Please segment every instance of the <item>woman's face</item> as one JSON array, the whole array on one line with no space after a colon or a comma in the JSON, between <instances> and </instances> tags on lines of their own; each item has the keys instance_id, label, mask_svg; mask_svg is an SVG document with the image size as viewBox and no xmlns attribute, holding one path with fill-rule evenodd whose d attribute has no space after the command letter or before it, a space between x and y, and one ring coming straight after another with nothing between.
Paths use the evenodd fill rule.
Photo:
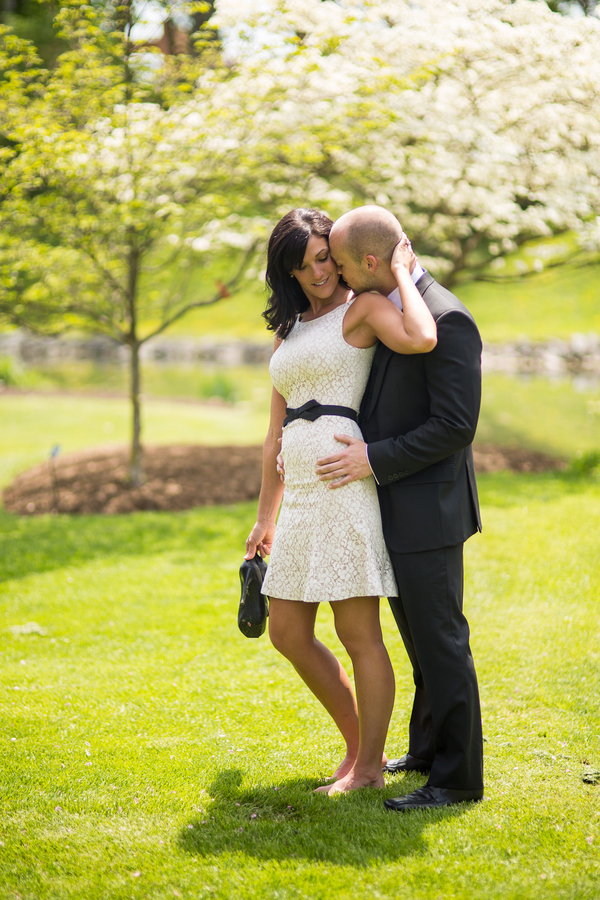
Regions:
<instances>
[{"instance_id":1,"label":"woman's face","mask_svg":"<svg viewBox=\"0 0 600 900\"><path fill-rule=\"evenodd\" d=\"M291 274L297 279L307 297L322 301L329 299L338 285L339 277L336 264L332 260L327 239L312 234L308 240L302 266L292 270Z\"/></svg>"}]
</instances>

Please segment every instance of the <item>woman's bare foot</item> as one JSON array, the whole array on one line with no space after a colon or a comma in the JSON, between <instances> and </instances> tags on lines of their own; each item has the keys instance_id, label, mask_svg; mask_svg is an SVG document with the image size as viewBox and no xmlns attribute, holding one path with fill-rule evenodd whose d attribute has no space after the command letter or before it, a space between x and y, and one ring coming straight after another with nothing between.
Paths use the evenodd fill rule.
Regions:
<instances>
[{"instance_id":1,"label":"woman's bare foot","mask_svg":"<svg viewBox=\"0 0 600 900\"><path fill-rule=\"evenodd\" d=\"M346 755L332 776L328 776L326 780L331 781L338 781L342 779L350 773L356 761L356 757L347 753ZM387 763L388 759L385 753L382 756L382 769Z\"/></svg>"},{"instance_id":2,"label":"woman's bare foot","mask_svg":"<svg viewBox=\"0 0 600 900\"><path fill-rule=\"evenodd\" d=\"M384 788L385 784L381 771L373 778L358 774L353 768L347 775L337 780L331 785L326 785L316 789L315 792L319 792L326 793L330 796L336 793L344 793L365 787L378 788Z\"/></svg>"},{"instance_id":3,"label":"woman's bare foot","mask_svg":"<svg viewBox=\"0 0 600 900\"><path fill-rule=\"evenodd\" d=\"M346 776L352 769L356 760L356 755L351 755L347 753L343 760L335 771L332 776L329 776L328 780L336 781Z\"/></svg>"}]
</instances>

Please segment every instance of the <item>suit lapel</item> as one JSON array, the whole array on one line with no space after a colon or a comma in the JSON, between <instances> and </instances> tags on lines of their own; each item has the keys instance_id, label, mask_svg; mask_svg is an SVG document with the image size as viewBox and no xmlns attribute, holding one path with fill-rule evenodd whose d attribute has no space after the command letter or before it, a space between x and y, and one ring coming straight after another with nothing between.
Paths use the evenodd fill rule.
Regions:
<instances>
[{"instance_id":1,"label":"suit lapel","mask_svg":"<svg viewBox=\"0 0 600 900\"><path fill-rule=\"evenodd\" d=\"M423 274L416 283L417 288L423 297L425 292L430 286L434 281L434 279L428 271L425 269Z\"/></svg>"},{"instance_id":2,"label":"suit lapel","mask_svg":"<svg viewBox=\"0 0 600 900\"><path fill-rule=\"evenodd\" d=\"M364 419L368 420L372 414L376 405L380 393L386 370L393 353L394 352L380 342L373 361L374 382L370 396L369 405ZM421 294L423 296L428 287L435 281L429 272L426 269L423 274L416 283L417 288Z\"/></svg>"},{"instance_id":3,"label":"suit lapel","mask_svg":"<svg viewBox=\"0 0 600 900\"><path fill-rule=\"evenodd\" d=\"M366 412L366 420L370 417L375 407L381 388L386 370L393 352L383 344L381 342L378 347L373 361L374 379L372 391L370 393L369 406Z\"/></svg>"}]
</instances>

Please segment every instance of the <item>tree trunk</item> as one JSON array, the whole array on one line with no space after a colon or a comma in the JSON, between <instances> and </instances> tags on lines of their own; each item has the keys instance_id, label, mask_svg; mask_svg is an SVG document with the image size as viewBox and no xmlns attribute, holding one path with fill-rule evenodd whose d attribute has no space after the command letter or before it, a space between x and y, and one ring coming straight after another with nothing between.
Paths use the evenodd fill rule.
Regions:
<instances>
[{"instance_id":1,"label":"tree trunk","mask_svg":"<svg viewBox=\"0 0 600 900\"><path fill-rule=\"evenodd\" d=\"M140 344L135 341L130 344L130 396L132 408L132 437L129 476L130 481L133 486L138 487L144 482L143 455L143 449L141 443L141 419L140 396L140 373L139 354Z\"/></svg>"},{"instance_id":2,"label":"tree trunk","mask_svg":"<svg viewBox=\"0 0 600 900\"><path fill-rule=\"evenodd\" d=\"M130 395L132 411L132 437L129 476L130 483L135 487L139 487L144 481L143 458L143 451L141 443L140 373L140 362L139 355L142 342L138 339L137 326L137 293L140 256L135 237L135 233L130 229L130 237L128 260L128 280L127 301L129 316L129 331L127 340L130 350Z\"/></svg>"}]
</instances>

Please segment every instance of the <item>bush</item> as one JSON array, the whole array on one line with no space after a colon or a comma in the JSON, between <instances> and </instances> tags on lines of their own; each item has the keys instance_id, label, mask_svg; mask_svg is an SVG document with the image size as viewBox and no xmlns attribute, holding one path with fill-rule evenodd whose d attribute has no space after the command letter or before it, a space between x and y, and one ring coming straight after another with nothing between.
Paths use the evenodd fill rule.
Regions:
<instances>
[{"instance_id":1,"label":"bush","mask_svg":"<svg viewBox=\"0 0 600 900\"><path fill-rule=\"evenodd\" d=\"M207 399L218 398L229 403L234 403L237 399L236 383L225 373L218 372L213 375L209 376L202 380L199 390L200 396Z\"/></svg>"},{"instance_id":2,"label":"bush","mask_svg":"<svg viewBox=\"0 0 600 900\"><path fill-rule=\"evenodd\" d=\"M22 382L22 373L11 358L7 357L0 357L0 387L19 386Z\"/></svg>"},{"instance_id":3,"label":"bush","mask_svg":"<svg viewBox=\"0 0 600 900\"><path fill-rule=\"evenodd\" d=\"M596 450L586 452L578 451L575 456L571 461L567 470L566 474L576 477L590 477L600 480L600 451Z\"/></svg>"}]
</instances>

